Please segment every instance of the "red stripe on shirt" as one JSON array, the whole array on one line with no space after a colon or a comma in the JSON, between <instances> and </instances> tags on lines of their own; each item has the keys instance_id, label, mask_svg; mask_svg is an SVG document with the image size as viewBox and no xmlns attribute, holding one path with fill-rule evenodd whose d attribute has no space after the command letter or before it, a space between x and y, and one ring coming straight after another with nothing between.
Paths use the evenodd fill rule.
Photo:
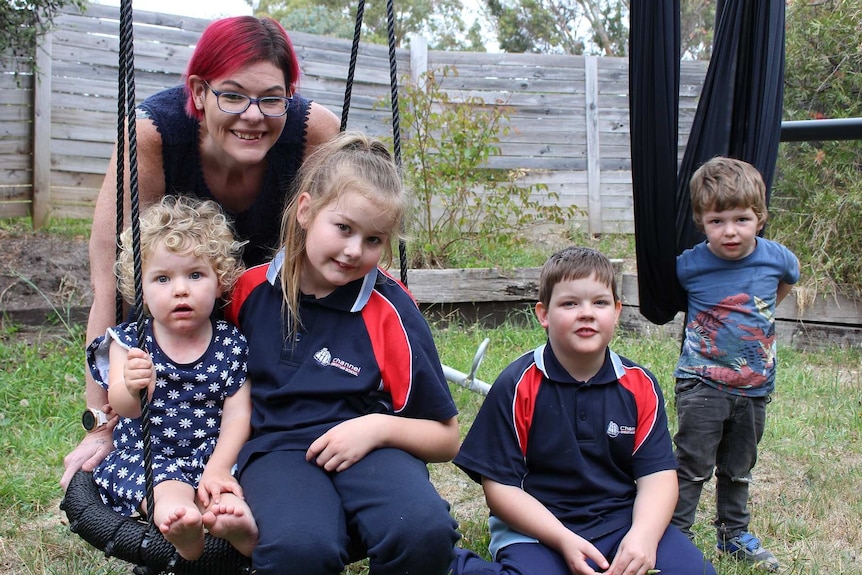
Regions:
<instances>
[{"instance_id":1,"label":"red stripe on shirt","mask_svg":"<svg viewBox=\"0 0 862 575\"><path fill-rule=\"evenodd\" d=\"M403 409L409 399L413 378L412 352L409 338L398 311L392 303L375 289L361 312L370 338L376 361L381 371L382 389L390 394L393 402L393 408L396 413Z\"/></svg>"},{"instance_id":2,"label":"red stripe on shirt","mask_svg":"<svg viewBox=\"0 0 862 575\"><path fill-rule=\"evenodd\" d=\"M658 398L653 381L641 368L624 366L625 374L619 378L620 384L634 396L637 412L637 420L633 453L636 453L656 425L658 409Z\"/></svg>"},{"instance_id":3,"label":"red stripe on shirt","mask_svg":"<svg viewBox=\"0 0 862 575\"><path fill-rule=\"evenodd\" d=\"M515 427L515 431L522 453L526 457L528 445L528 437L534 414L537 394L543 378L543 374L534 363L523 373L516 384L513 400L513 419Z\"/></svg>"},{"instance_id":4,"label":"red stripe on shirt","mask_svg":"<svg viewBox=\"0 0 862 575\"><path fill-rule=\"evenodd\" d=\"M228 304L224 310L225 319L239 327L239 317L242 306L249 295L257 286L266 281L266 275L269 264L261 264L245 271L237 281L230 295L230 299Z\"/></svg>"}]
</instances>

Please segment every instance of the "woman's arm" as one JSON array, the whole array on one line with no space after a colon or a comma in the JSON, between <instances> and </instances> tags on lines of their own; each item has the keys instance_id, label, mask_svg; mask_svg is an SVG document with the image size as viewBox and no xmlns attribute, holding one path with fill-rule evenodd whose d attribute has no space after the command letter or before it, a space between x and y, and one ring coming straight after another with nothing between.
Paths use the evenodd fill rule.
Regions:
<instances>
[{"instance_id":1,"label":"woman's arm","mask_svg":"<svg viewBox=\"0 0 862 575\"><path fill-rule=\"evenodd\" d=\"M115 316L116 280L113 269L117 242L116 218L117 176L116 164L117 158L115 147L96 201L89 244L89 255L91 282L93 297L86 329L86 342L105 334L107 328L118 323ZM164 194L164 184L161 137L151 120L138 120L136 124L138 171L139 177L138 190L141 207L151 204ZM81 441L64 459L65 470L60 482L64 490L77 470L92 471L113 448L111 434L117 418L111 418L110 423L86 434ZM87 406L101 409L111 415L107 392L93 378L88 369L85 372L85 394ZM130 220L129 183L128 160L124 172L126 183L126 194L124 205L125 226ZM124 158L129 157L127 148Z\"/></svg>"},{"instance_id":2,"label":"woman's arm","mask_svg":"<svg viewBox=\"0 0 862 575\"><path fill-rule=\"evenodd\" d=\"M304 152L304 157L307 157L318 146L328 141L337 135L340 130L340 119L332 112L327 108L319 104L312 102L310 106L306 128L306 146Z\"/></svg>"},{"instance_id":3,"label":"woman's arm","mask_svg":"<svg viewBox=\"0 0 862 575\"><path fill-rule=\"evenodd\" d=\"M117 232L116 218L117 190L116 148L115 148L96 201L89 244L90 271L93 300L87 324L87 341L91 341L97 337L105 334L107 328L118 323L115 315L116 277L114 273L114 263L116 258ZM138 189L140 210L160 200L165 192L165 181L163 170L161 137L151 120L137 120L136 125L137 137ZM104 404L104 390L88 376L87 387L87 396L93 406ZM127 160L124 170L125 190L123 213L124 217L124 227L130 223L129 172ZM123 157L128 159L128 146Z\"/></svg>"}]
</instances>

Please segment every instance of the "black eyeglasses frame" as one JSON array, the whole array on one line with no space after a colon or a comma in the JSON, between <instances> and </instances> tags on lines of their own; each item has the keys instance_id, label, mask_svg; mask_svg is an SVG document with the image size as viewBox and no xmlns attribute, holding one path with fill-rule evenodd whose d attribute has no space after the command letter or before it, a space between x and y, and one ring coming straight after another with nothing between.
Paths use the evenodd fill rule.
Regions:
<instances>
[{"instance_id":1,"label":"black eyeglasses frame","mask_svg":"<svg viewBox=\"0 0 862 575\"><path fill-rule=\"evenodd\" d=\"M222 91L214 89L208 82L204 81L204 85L216 96L216 102L219 110L225 113L233 115L240 115L246 112L252 104L256 104L261 114L266 117L275 118L281 117L287 114L292 98L293 97L273 96L267 96L259 98L254 98L240 93L228 91ZM246 103L245 107L241 110L235 111L226 110L223 108L220 100L222 95L232 96L245 99ZM265 112L261 106L261 102L272 101L278 100L284 102L284 111L279 114L273 114Z\"/></svg>"}]
</instances>

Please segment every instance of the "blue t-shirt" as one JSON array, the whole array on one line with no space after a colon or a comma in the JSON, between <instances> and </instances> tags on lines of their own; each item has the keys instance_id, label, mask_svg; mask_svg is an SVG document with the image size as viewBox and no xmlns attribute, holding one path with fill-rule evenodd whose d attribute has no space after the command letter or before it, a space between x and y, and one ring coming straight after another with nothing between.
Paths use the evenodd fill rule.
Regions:
<instances>
[{"instance_id":1,"label":"blue t-shirt","mask_svg":"<svg viewBox=\"0 0 862 575\"><path fill-rule=\"evenodd\" d=\"M684 342L674 376L679 379L694 379L733 394L758 397L772 393L775 385L776 351L774 316L779 283L795 284L799 278L798 260L791 251L779 243L757 237L754 252L739 260L727 260L712 254L705 241L684 252L677 257L677 273L680 283L687 293L688 315Z\"/></svg>"},{"instance_id":2,"label":"blue t-shirt","mask_svg":"<svg viewBox=\"0 0 862 575\"><path fill-rule=\"evenodd\" d=\"M238 240L249 242L243 250L243 260L248 268L271 259L280 242L281 214L292 192L293 181L301 163L305 146L307 119L311 102L297 95L291 100L282 134L266 156L268 167L261 192L251 206L243 212L234 212L221 206L233 222ZM185 110L186 94L182 85L153 94L138 106L141 113L153 121L162 138L163 161L166 193L191 196L202 199L214 199L205 181L199 151L200 125L198 120L188 115Z\"/></svg>"},{"instance_id":3,"label":"blue t-shirt","mask_svg":"<svg viewBox=\"0 0 862 575\"><path fill-rule=\"evenodd\" d=\"M512 362L500 375L492 386L454 462L477 482L486 477L500 484L518 487L533 496L572 531L589 540L630 525L638 478L657 472L676 469L662 392L653 375L642 367L608 350L602 368L589 382L578 382L560 364L550 346L546 344ZM518 542L535 542L492 516L490 520L492 557L501 547Z\"/></svg>"}]
</instances>

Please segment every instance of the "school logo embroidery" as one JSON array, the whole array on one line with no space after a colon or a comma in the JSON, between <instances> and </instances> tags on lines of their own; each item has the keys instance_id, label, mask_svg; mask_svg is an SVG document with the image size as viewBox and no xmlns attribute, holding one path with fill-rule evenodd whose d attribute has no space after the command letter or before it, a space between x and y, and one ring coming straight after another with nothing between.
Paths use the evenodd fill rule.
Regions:
<instances>
[{"instance_id":1,"label":"school logo embroidery","mask_svg":"<svg viewBox=\"0 0 862 575\"><path fill-rule=\"evenodd\" d=\"M323 348L315 353L313 357L320 365L334 367L354 376L358 376L361 370L361 368L339 358L332 356L328 348Z\"/></svg>"},{"instance_id":2,"label":"school logo embroidery","mask_svg":"<svg viewBox=\"0 0 862 575\"><path fill-rule=\"evenodd\" d=\"M321 365L326 366L330 365L332 357L330 352L329 352L328 348L323 348L313 355L314 359Z\"/></svg>"},{"instance_id":3,"label":"school logo embroidery","mask_svg":"<svg viewBox=\"0 0 862 575\"><path fill-rule=\"evenodd\" d=\"M614 438L620 435L635 435L635 427L623 425L621 426L614 421L610 421L607 427L606 433L609 437Z\"/></svg>"}]
</instances>

